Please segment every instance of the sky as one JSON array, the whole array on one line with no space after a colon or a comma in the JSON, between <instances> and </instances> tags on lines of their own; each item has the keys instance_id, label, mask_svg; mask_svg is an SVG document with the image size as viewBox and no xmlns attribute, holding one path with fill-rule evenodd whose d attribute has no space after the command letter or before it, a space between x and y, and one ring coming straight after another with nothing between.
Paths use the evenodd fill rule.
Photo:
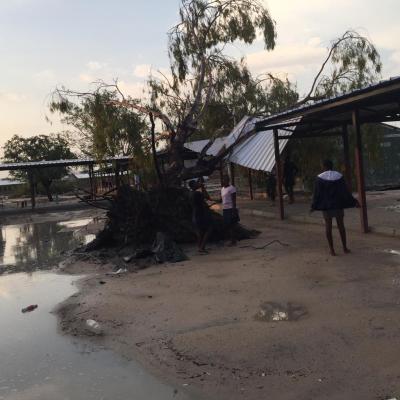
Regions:
<instances>
[{"instance_id":1,"label":"sky","mask_svg":"<svg viewBox=\"0 0 400 400\"><path fill-rule=\"evenodd\" d=\"M168 68L167 45L167 32L178 20L179 0L0 0L0 146L14 134L25 136L55 132L65 129L48 109L49 96L58 85L77 90L89 90L92 82L101 79L110 82L117 77L123 91L136 97L141 95L145 80L150 71L164 70ZM379 50L384 65L383 78L400 75L400 25L397 20L400 13L400 0L262 0L276 22L278 34L276 49L271 52L264 51L261 40L250 46L237 45L230 51L237 57L245 56L248 64L254 74L269 72L286 73L297 82L300 93L305 93L323 60L330 42L349 29L355 29L369 37Z\"/></svg>"}]
</instances>

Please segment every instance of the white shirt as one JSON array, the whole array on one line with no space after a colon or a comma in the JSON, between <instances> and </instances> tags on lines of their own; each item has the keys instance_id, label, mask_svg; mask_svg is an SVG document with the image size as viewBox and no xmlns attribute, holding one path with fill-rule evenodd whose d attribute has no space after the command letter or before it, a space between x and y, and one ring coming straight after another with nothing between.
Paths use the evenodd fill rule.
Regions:
<instances>
[{"instance_id":1,"label":"white shirt","mask_svg":"<svg viewBox=\"0 0 400 400\"><path fill-rule=\"evenodd\" d=\"M321 179L329 181L335 181L340 179L344 176L342 174L336 171L330 170L324 172L317 176Z\"/></svg>"},{"instance_id":2,"label":"white shirt","mask_svg":"<svg viewBox=\"0 0 400 400\"><path fill-rule=\"evenodd\" d=\"M232 209L233 207L233 203L232 196L235 192L236 194L236 188L233 186L231 185L227 187L223 187L221 190L221 195L223 207L223 209Z\"/></svg>"}]
</instances>

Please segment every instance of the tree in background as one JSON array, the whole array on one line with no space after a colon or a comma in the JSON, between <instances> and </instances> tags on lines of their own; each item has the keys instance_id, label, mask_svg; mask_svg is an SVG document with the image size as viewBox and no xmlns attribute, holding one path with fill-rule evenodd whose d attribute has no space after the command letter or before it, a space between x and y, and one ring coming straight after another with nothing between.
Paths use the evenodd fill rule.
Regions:
<instances>
[{"instance_id":1,"label":"tree in background","mask_svg":"<svg viewBox=\"0 0 400 400\"><path fill-rule=\"evenodd\" d=\"M108 157L126 156L130 155L135 158L142 158L149 151L149 143L148 136L149 128L141 116L129 109L119 107L114 104L118 99L116 92L105 87L100 87L94 92L75 96L75 98L64 98L60 101L51 101L50 112L60 112L63 122L73 128L72 134L83 154L100 159Z\"/></svg>"},{"instance_id":2,"label":"tree in background","mask_svg":"<svg viewBox=\"0 0 400 400\"><path fill-rule=\"evenodd\" d=\"M117 103L119 99L119 92L113 87L99 83L97 89L90 93L75 93L69 97L55 95L50 104L51 113L59 112L63 123L73 128L69 133L74 138L77 145L84 155L95 158L100 161L106 158L129 156L133 159L129 166L133 172L141 177L142 183L156 179L154 165L151 150L150 129L143 116L130 108L120 107ZM65 93L65 88L60 91Z\"/></svg>"},{"instance_id":3,"label":"tree in background","mask_svg":"<svg viewBox=\"0 0 400 400\"><path fill-rule=\"evenodd\" d=\"M258 77L253 77L246 65L245 59L236 60L228 55L228 46L239 42L252 44L258 35L262 37L266 50L274 50L276 35L275 24L266 8L260 1L248 0L181 0L178 24L169 31L169 44L170 72L157 77L151 76L148 82L148 98L139 101L123 95L117 85L99 84L96 92L113 90L110 104L129 110L133 109L150 117L153 158L160 180L165 186L178 184L183 180L211 174L220 162L242 138L224 150L216 157L208 158L205 151L200 154L196 165L189 167L184 166L184 143L198 138L209 138L211 145L214 138L227 133L244 115L255 115L268 116L286 109L319 100L373 83L379 78L382 65L377 50L367 38L354 31L349 31L332 42L307 94L300 96L297 90L297 85L284 78L272 75L268 72ZM77 93L66 89L56 90L52 108L61 111L66 110L69 99L75 96L90 97L94 94ZM300 160L310 156L310 146L324 145L335 146L335 141L312 140L301 146L302 153L297 155ZM167 167L164 172L159 168L155 154L156 144L164 141ZM93 138L95 147L107 143L108 133L101 128Z\"/></svg>"},{"instance_id":4,"label":"tree in background","mask_svg":"<svg viewBox=\"0 0 400 400\"><path fill-rule=\"evenodd\" d=\"M195 168L186 168L184 164L184 144L207 124L207 115L210 116L210 104L223 105L230 93L247 93L246 88L252 81L251 75L243 61L238 61L228 56L225 47L236 42L251 44L257 39L257 35L261 36L268 51L275 47L275 23L260 0L182 0L179 12L179 23L169 31L169 43L170 73L162 75L159 79L152 77L148 81L149 93L148 101L139 101L123 96L116 86L114 94L121 96L117 105L129 109L134 109L150 118L152 125L152 139L153 144L161 140L165 141L167 148L167 168L163 172L158 168L160 179L166 185L176 185L182 180L192 177L210 174L217 164L217 160L206 162L201 159ZM59 89L55 103L61 104L75 93ZM156 135L156 119L160 122L160 132ZM226 126L237 118L234 114L230 120L225 121ZM221 125L212 131L218 133L225 125Z\"/></svg>"},{"instance_id":5,"label":"tree in background","mask_svg":"<svg viewBox=\"0 0 400 400\"><path fill-rule=\"evenodd\" d=\"M353 90L362 88L378 82L381 77L382 64L379 53L371 41L357 32L349 30L333 41L327 51L327 55L313 81L310 89L294 106L300 106L343 94ZM306 187L310 188L316 174L320 169L321 157L335 160L337 168L341 170L343 154L341 137L326 136L321 138L305 139L296 140L296 145L288 149L292 154L297 163L301 167L301 171ZM382 138L382 133L378 125L362 126L366 134L364 142L370 165L378 165L380 161L380 149L379 144ZM350 149L354 150L354 141L352 137L352 131L350 127Z\"/></svg>"},{"instance_id":6,"label":"tree in background","mask_svg":"<svg viewBox=\"0 0 400 400\"><path fill-rule=\"evenodd\" d=\"M26 138L16 135L6 142L3 147L4 153L4 162L9 163L18 162L41 161L47 161L65 159L71 159L76 158L75 154L71 151L69 141L67 135L57 134L51 135L39 135ZM48 167L31 171L34 185L40 184L45 191L49 201L53 201L52 193L50 189L53 181L58 180L67 175L68 171L67 167ZM11 176L22 181L29 181L29 177L27 171L10 171Z\"/></svg>"}]
</instances>

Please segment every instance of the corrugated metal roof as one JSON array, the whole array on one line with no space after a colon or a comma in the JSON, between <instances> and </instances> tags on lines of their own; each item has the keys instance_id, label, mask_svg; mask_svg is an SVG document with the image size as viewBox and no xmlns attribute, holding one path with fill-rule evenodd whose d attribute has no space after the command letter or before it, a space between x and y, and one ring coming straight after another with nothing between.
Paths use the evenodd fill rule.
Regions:
<instances>
[{"instance_id":1,"label":"corrugated metal roof","mask_svg":"<svg viewBox=\"0 0 400 400\"><path fill-rule=\"evenodd\" d=\"M129 161L132 157L113 157L100 161L92 158L74 159L41 161L21 162L0 164L0 170L10 170L27 169L37 167L48 167L67 166L80 165L91 164L95 164L101 162L125 161Z\"/></svg>"},{"instance_id":2,"label":"corrugated metal roof","mask_svg":"<svg viewBox=\"0 0 400 400\"><path fill-rule=\"evenodd\" d=\"M273 131L267 128L265 130L252 135L234 148L228 159L231 162L253 170L271 172L275 165L275 155ZM260 118L253 117L247 117L247 124L243 132L245 134L251 132ZM287 139L279 141L280 154L282 153L286 146L288 141ZM278 133L285 136L291 136L292 133L288 131L279 130ZM300 117L290 122L296 123L300 121Z\"/></svg>"},{"instance_id":3,"label":"corrugated metal roof","mask_svg":"<svg viewBox=\"0 0 400 400\"><path fill-rule=\"evenodd\" d=\"M343 100L349 99L350 100L362 94L367 94L377 89L385 89L383 88L391 89L391 87L394 87L400 83L400 76L396 76L362 88L351 91L335 96L309 103L296 107L290 108L282 112L266 117L259 121L259 125L266 125L264 126L272 125L276 121L284 118L285 120L293 117L297 117L299 113L309 111L328 104L337 102Z\"/></svg>"},{"instance_id":4,"label":"corrugated metal roof","mask_svg":"<svg viewBox=\"0 0 400 400\"><path fill-rule=\"evenodd\" d=\"M248 139L235 146L231 153L225 160L241 166L255 170L271 172L275 165L275 156L273 131L267 128L263 131L259 132L255 134L251 134L260 118L246 116L240 121L226 138L219 138L211 147L207 152L207 155L215 156L224 145L228 147L235 143L239 137L250 135ZM210 140L202 140L188 143L184 145L191 150L200 153ZM281 154L289 140L280 140L279 143ZM279 134L290 136L292 132L279 130ZM291 121L293 123L299 122L302 118L298 118Z\"/></svg>"},{"instance_id":5,"label":"corrugated metal roof","mask_svg":"<svg viewBox=\"0 0 400 400\"><path fill-rule=\"evenodd\" d=\"M190 142L185 143L184 147L196 153L200 153L209 142L211 140L207 139L204 139L206 140L202 140ZM224 145L226 137L221 137L223 138L216 138L214 142L211 146L207 151L206 154L210 156L216 156Z\"/></svg>"},{"instance_id":6,"label":"corrugated metal roof","mask_svg":"<svg viewBox=\"0 0 400 400\"><path fill-rule=\"evenodd\" d=\"M265 132L260 132L256 134L237 146L229 157L229 161L247 168L260 171L271 172L275 165L275 160L274 139L272 131L267 131ZM280 140L279 143L281 153L283 152L288 140ZM285 135L289 135L291 134L284 131Z\"/></svg>"}]
</instances>

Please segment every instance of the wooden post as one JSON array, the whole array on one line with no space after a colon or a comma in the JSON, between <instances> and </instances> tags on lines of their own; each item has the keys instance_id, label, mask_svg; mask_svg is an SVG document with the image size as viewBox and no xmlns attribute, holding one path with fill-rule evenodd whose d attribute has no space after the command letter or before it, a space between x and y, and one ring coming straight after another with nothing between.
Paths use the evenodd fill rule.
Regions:
<instances>
[{"instance_id":1,"label":"wooden post","mask_svg":"<svg viewBox=\"0 0 400 400\"><path fill-rule=\"evenodd\" d=\"M250 169L248 169L248 177L249 191L250 199L253 200L254 200L253 186L252 175L252 170Z\"/></svg>"},{"instance_id":2,"label":"wooden post","mask_svg":"<svg viewBox=\"0 0 400 400\"><path fill-rule=\"evenodd\" d=\"M346 182L350 191L352 190L352 174L350 161L349 144L349 137L348 132L347 125L343 125L342 129L343 149L344 154L344 158L345 176Z\"/></svg>"},{"instance_id":3,"label":"wooden post","mask_svg":"<svg viewBox=\"0 0 400 400\"><path fill-rule=\"evenodd\" d=\"M279 130L275 129L273 131L274 135L274 139L275 159L275 165L277 180L277 184L279 203L279 215L281 220L285 219L284 208L283 198L282 181L282 172L280 154L278 131Z\"/></svg>"},{"instance_id":4,"label":"wooden post","mask_svg":"<svg viewBox=\"0 0 400 400\"><path fill-rule=\"evenodd\" d=\"M353 119L353 126L355 131L356 137L355 159L356 167L357 184L358 192L358 200L360 204L360 211L362 231L365 233L369 233L368 219L367 206L365 188L364 172L363 163L363 155L362 140L360 123L358 110L354 110L352 115Z\"/></svg>"},{"instance_id":5,"label":"wooden post","mask_svg":"<svg viewBox=\"0 0 400 400\"><path fill-rule=\"evenodd\" d=\"M36 206L35 191L34 179L33 174L31 170L29 170L28 173L29 183L30 187L31 203L31 208L34 209L35 209Z\"/></svg>"}]
</instances>

